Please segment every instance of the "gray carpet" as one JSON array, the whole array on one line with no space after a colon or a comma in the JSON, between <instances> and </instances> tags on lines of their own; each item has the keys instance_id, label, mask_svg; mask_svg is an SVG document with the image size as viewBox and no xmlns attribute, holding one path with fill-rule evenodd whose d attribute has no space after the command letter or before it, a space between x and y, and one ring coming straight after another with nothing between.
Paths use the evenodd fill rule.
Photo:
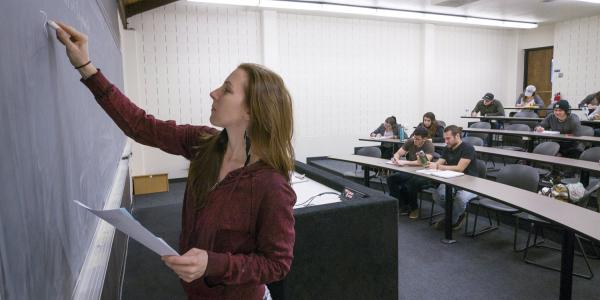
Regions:
<instances>
[{"instance_id":1,"label":"gray carpet","mask_svg":"<svg viewBox=\"0 0 600 300\"><path fill-rule=\"evenodd\" d=\"M559 291L559 273L528 265L521 261L521 253L512 252L512 227L505 225L500 229L474 239L466 237L460 232L455 233L457 244L447 245L440 243L443 233L430 228L426 221L411 221L405 217L401 217L398 225L399 237L399 299L557 299ZM186 299L177 277L163 264L159 257L134 241L130 241L127 259L123 293L123 299ZM162 237L176 249L180 225L180 211L185 183L171 183L170 192L166 193L135 197L134 216L153 232ZM573 278L573 299L600 299L600 280L596 277L591 280ZM534 249L531 256L559 264L559 254L543 249ZM582 271L584 266L582 258L576 258L575 271ZM600 260L591 260L593 269L596 273L600 272ZM520 232L521 242L526 238L525 232Z\"/></svg>"}]
</instances>

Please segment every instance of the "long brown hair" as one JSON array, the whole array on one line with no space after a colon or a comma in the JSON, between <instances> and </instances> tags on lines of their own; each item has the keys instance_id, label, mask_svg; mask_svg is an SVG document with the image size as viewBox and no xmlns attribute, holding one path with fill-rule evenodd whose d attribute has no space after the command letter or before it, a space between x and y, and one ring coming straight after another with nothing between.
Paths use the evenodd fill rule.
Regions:
<instances>
[{"instance_id":1,"label":"long brown hair","mask_svg":"<svg viewBox=\"0 0 600 300\"><path fill-rule=\"evenodd\" d=\"M290 172L294 169L294 152L292 144L293 126L293 120L292 99L281 77L277 74L263 66L256 64L245 63L237 66L247 74L248 81L244 89L245 100L250 112L250 125L246 132L251 144L251 153L257 156L265 163L283 175L288 181ZM223 130L219 134L199 136L199 145L195 148L195 155L191 162L188 183L195 197L196 208L201 208L205 206L208 194L217 183L220 167L222 163L228 140L227 131Z\"/></svg>"},{"instance_id":2,"label":"long brown hair","mask_svg":"<svg viewBox=\"0 0 600 300\"><path fill-rule=\"evenodd\" d=\"M392 128L393 135L397 135L398 133L398 127L399 125L397 123L396 118L395 116L391 116L387 118L386 118L384 122L390 124Z\"/></svg>"},{"instance_id":3,"label":"long brown hair","mask_svg":"<svg viewBox=\"0 0 600 300\"><path fill-rule=\"evenodd\" d=\"M428 112L423 115L423 127L424 127L427 129L429 138L434 138L437 132L438 123L437 122L434 113L430 112ZM431 120L431 124L430 127L425 127L424 125L424 118L427 118Z\"/></svg>"}]
</instances>

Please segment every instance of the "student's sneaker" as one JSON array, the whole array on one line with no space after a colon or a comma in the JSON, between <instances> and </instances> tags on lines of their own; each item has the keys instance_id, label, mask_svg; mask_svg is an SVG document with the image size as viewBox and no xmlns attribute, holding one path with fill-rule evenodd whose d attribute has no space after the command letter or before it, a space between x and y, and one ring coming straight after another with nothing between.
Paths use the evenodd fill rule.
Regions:
<instances>
[{"instance_id":1,"label":"student's sneaker","mask_svg":"<svg viewBox=\"0 0 600 300\"><path fill-rule=\"evenodd\" d=\"M420 210L418 207L417 209L411 210L409 214L409 218L412 219L418 219L420 215Z\"/></svg>"},{"instance_id":2,"label":"student's sneaker","mask_svg":"<svg viewBox=\"0 0 600 300\"><path fill-rule=\"evenodd\" d=\"M456 223L454 224L452 229L455 231L460 230L464 224L465 222L465 215L464 213L460 215Z\"/></svg>"},{"instance_id":3,"label":"student's sneaker","mask_svg":"<svg viewBox=\"0 0 600 300\"><path fill-rule=\"evenodd\" d=\"M402 216L407 215L409 214L410 210L410 208L406 206L401 206L399 209L399 210L398 214Z\"/></svg>"},{"instance_id":4,"label":"student's sneaker","mask_svg":"<svg viewBox=\"0 0 600 300\"><path fill-rule=\"evenodd\" d=\"M465 216L465 214L461 214L463 215L460 215L457 221L457 222L452 225L452 229L455 231L460 230L464 224L466 219ZM433 228L437 230L444 230L445 226L445 221L446 220L442 219L433 224Z\"/></svg>"}]
</instances>

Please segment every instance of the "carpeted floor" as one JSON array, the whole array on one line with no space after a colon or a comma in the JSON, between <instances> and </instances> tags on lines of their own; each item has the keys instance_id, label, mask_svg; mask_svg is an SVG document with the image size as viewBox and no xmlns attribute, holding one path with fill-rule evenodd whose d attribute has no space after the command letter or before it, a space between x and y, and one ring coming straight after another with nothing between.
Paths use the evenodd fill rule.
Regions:
<instances>
[{"instance_id":1,"label":"carpeted floor","mask_svg":"<svg viewBox=\"0 0 600 300\"><path fill-rule=\"evenodd\" d=\"M411 221L405 217L401 217L398 225L399 239L399 299L557 299L559 292L559 273L526 264L521 259L522 254L512 252L512 227L504 224L501 229L474 239L466 237L460 231L454 235L458 242L451 245L441 244L440 239L444 234L429 227L427 221ZM186 299L176 276L162 262L159 257L134 241L130 240L123 289L123 299ZM176 249L180 225L180 213L185 183L171 183L169 193L135 197L134 216L154 233L162 237ZM573 299L600 299L600 279L587 280L575 277L573 281ZM559 264L559 254L543 249L534 249L531 256ZM581 258L577 257L575 263L575 271L583 271L585 266ZM600 260L590 260L594 272L600 272ZM521 242L526 238L525 232L520 232Z\"/></svg>"}]
</instances>

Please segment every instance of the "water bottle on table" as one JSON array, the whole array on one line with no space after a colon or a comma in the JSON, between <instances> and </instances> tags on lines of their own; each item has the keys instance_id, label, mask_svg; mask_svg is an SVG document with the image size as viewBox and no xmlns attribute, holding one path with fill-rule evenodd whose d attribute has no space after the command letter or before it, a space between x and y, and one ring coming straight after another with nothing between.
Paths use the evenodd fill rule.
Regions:
<instances>
[{"instance_id":1,"label":"water bottle on table","mask_svg":"<svg viewBox=\"0 0 600 300\"><path fill-rule=\"evenodd\" d=\"M404 128L401 126L400 125L399 132L399 137L400 141L403 141L405 136Z\"/></svg>"}]
</instances>

